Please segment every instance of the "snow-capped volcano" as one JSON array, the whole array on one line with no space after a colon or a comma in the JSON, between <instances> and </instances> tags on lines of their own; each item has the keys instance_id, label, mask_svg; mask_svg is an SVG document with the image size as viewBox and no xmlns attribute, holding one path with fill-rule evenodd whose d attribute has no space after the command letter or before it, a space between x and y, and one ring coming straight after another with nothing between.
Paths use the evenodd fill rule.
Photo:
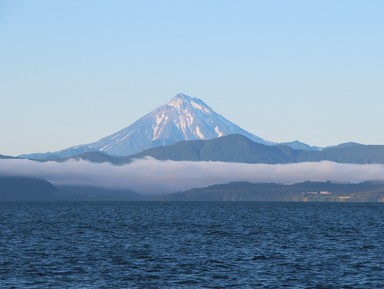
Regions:
<instances>
[{"instance_id":1,"label":"snow-capped volcano","mask_svg":"<svg viewBox=\"0 0 384 289\"><path fill-rule=\"evenodd\" d=\"M168 145L185 140L205 140L232 134L241 134L254 141L265 144L272 144L242 129L213 110L201 100L181 93L175 96L167 103L159 107L138 120L129 126L119 131L96 142L86 145L87 147L104 152L110 155L123 156L136 153L152 147Z\"/></svg>"}]
</instances>

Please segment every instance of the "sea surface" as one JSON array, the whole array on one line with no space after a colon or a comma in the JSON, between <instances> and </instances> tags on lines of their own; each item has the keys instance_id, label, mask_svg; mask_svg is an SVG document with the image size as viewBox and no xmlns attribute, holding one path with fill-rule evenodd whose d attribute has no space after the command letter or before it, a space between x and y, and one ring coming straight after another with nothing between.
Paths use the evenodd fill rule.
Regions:
<instances>
[{"instance_id":1,"label":"sea surface","mask_svg":"<svg viewBox=\"0 0 384 289\"><path fill-rule=\"evenodd\" d=\"M0 288L384 288L384 204L362 203L318 203L198 202L194 203L182 202L23 202L17 203L0 203Z\"/></svg>"}]
</instances>

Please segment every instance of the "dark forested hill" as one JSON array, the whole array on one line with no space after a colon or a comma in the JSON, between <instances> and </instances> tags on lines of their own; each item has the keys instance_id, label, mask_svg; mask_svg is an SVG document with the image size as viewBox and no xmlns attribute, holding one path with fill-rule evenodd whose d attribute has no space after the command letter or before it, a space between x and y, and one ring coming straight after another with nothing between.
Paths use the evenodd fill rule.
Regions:
<instances>
[{"instance_id":1,"label":"dark forested hill","mask_svg":"<svg viewBox=\"0 0 384 289\"><path fill-rule=\"evenodd\" d=\"M358 184L323 182L306 182L294 184L259 183L237 182L233 182L227 184L215 185L204 188L195 189L157 197L159 200L178 201L329 201L333 202L346 201L384 202L384 183L365 182Z\"/></svg>"}]
</instances>

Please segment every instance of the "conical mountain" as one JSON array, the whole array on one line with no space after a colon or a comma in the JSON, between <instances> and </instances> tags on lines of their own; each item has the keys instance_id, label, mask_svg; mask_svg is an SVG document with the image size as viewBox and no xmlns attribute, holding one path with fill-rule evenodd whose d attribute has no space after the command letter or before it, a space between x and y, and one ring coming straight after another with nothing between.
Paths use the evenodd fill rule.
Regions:
<instances>
[{"instance_id":1,"label":"conical mountain","mask_svg":"<svg viewBox=\"0 0 384 289\"><path fill-rule=\"evenodd\" d=\"M241 134L254 141L265 144L272 144L248 132L236 125L217 113L200 99L188 96L181 93L173 97L170 101L144 116L129 126L96 142L86 145L88 147L115 156L123 156L133 154L154 147L174 144L174 143L185 140L205 140L232 134Z\"/></svg>"}]
</instances>

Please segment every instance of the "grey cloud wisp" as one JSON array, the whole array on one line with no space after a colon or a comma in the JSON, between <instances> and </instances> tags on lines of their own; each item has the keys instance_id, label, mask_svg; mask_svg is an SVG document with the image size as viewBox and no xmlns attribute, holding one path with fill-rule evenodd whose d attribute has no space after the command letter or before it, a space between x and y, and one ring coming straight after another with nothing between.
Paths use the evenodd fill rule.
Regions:
<instances>
[{"instance_id":1,"label":"grey cloud wisp","mask_svg":"<svg viewBox=\"0 0 384 289\"><path fill-rule=\"evenodd\" d=\"M360 165L354 164L342 164L325 161L321 162L273 165L214 162L166 161L161 161L151 158L135 160L130 164L117 166L106 163L98 164L85 161L75 161L71 160L63 163L51 162L40 163L28 160L0 160L0 175L15 176L26 176L43 178L57 185L87 185L117 189L130 189L145 194L168 193L216 184L234 181L265 182L300 182L309 180L316 181L327 181L350 182L355 183L370 180L384 181L384 166L377 164Z\"/></svg>"}]
</instances>

